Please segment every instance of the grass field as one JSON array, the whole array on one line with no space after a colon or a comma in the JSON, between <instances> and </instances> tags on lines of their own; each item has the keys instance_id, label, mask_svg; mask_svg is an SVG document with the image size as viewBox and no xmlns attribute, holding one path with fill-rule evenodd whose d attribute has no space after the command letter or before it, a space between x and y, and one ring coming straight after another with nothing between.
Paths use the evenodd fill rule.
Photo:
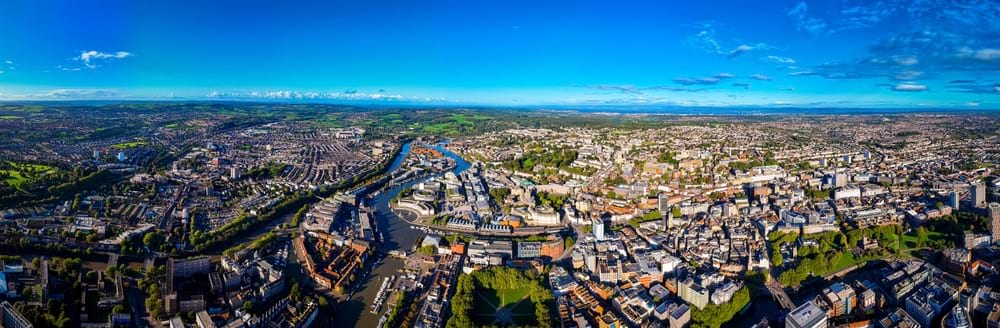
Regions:
<instances>
[{"instance_id":1,"label":"grass field","mask_svg":"<svg viewBox=\"0 0 1000 328\"><path fill-rule=\"evenodd\" d=\"M908 234L904 234L902 237L903 248L908 249L917 248L917 237L913 235ZM943 233L939 232L931 231L927 231L928 240L941 240L947 238Z\"/></svg>"},{"instance_id":2,"label":"grass field","mask_svg":"<svg viewBox=\"0 0 1000 328\"><path fill-rule=\"evenodd\" d=\"M433 124L425 124L415 123L410 125L410 128L417 129L426 134L445 135L454 135L459 133L463 129L469 129L473 128L477 125L482 123L482 121L491 119L492 117L484 115L468 115L459 113L448 116L446 121Z\"/></svg>"},{"instance_id":3,"label":"grass field","mask_svg":"<svg viewBox=\"0 0 1000 328\"><path fill-rule=\"evenodd\" d=\"M149 143L146 141L132 141L134 142L121 143L113 145L112 147L116 149L126 149L138 147L147 145Z\"/></svg>"},{"instance_id":4,"label":"grass field","mask_svg":"<svg viewBox=\"0 0 1000 328\"><path fill-rule=\"evenodd\" d=\"M477 288L475 292L476 297L473 307L473 316L480 325L488 325L494 322L496 310L507 308L511 312L513 321L519 325L524 325L530 323L534 318L534 305L528 297L530 289L526 287L496 290L492 290L483 288Z\"/></svg>"},{"instance_id":5,"label":"grass field","mask_svg":"<svg viewBox=\"0 0 1000 328\"><path fill-rule=\"evenodd\" d=\"M27 179L19 171L13 170L0 170L0 171L9 175L5 180L6 183L16 188L20 187L20 185Z\"/></svg>"},{"instance_id":6,"label":"grass field","mask_svg":"<svg viewBox=\"0 0 1000 328\"><path fill-rule=\"evenodd\" d=\"M8 176L3 181L16 188L20 188L23 183L32 175L42 175L54 172L54 168L48 165L36 164L22 164L10 162L8 163L14 168L7 170L0 170L1 172Z\"/></svg>"},{"instance_id":7,"label":"grass field","mask_svg":"<svg viewBox=\"0 0 1000 328\"><path fill-rule=\"evenodd\" d=\"M847 252L843 254L838 262L834 264L833 268L829 271L833 272L837 272L853 265L857 264L857 261L854 256L852 252Z\"/></svg>"},{"instance_id":8,"label":"grass field","mask_svg":"<svg viewBox=\"0 0 1000 328\"><path fill-rule=\"evenodd\" d=\"M0 120L14 120L21 119L24 117L12 115L0 115Z\"/></svg>"},{"instance_id":9,"label":"grass field","mask_svg":"<svg viewBox=\"0 0 1000 328\"><path fill-rule=\"evenodd\" d=\"M485 297L500 308L502 308L516 304L519 301L526 296L529 290L525 287L521 287L523 288L507 289L483 293Z\"/></svg>"}]
</instances>

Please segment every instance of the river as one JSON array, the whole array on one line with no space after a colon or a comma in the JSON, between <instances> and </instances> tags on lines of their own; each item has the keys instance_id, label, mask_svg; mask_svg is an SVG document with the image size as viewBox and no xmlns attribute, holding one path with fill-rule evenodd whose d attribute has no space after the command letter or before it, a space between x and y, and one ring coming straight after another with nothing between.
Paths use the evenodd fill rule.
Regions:
<instances>
[{"instance_id":1,"label":"river","mask_svg":"<svg viewBox=\"0 0 1000 328\"><path fill-rule=\"evenodd\" d=\"M402 261L387 256L381 264L373 268L371 273L363 280L360 288L350 300L339 304L335 321L335 326L347 326L371 328L377 326L380 316L369 313L369 309L376 295L384 277L397 274L403 266ZM412 229L410 224L402 220L392 212L389 206L390 200L401 191L423 181L446 174L442 172L433 175L422 177L400 185L384 190L376 197L368 201L369 206L375 209L375 219L377 228L384 236L381 250L385 252L393 250L409 250L425 234L420 230ZM458 174L472 165L456 154L444 148L442 143L433 147L455 161L457 165L449 171ZM411 143L406 143L402 147L398 156L393 160L387 172L393 172L400 168L411 149Z\"/></svg>"}]
</instances>

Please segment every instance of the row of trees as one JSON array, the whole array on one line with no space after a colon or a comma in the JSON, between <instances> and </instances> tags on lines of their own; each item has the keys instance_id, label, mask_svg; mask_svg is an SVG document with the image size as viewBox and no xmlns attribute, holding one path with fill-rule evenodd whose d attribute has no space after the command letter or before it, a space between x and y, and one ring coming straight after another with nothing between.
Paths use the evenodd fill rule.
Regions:
<instances>
[{"instance_id":1,"label":"row of trees","mask_svg":"<svg viewBox=\"0 0 1000 328\"><path fill-rule=\"evenodd\" d=\"M750 291L747 286L744 286L734 294L732 299L728 302L718 305L711 303L702 309L693 309L691 318L693 328L699 328L706 327L718 328L723 324L728 322L745 307L750 303L751 299Z\"/></svg>"},{"instance_id":2,"label":"row of trees","mask_svg":"<svg viewBox=\"0 0 1000 328\"><path fill-rule=\"evenodd\" d=\"M50 270L59 280L69 283L66 293L67 300L63 302L51 299L44 303L35 302L37 294L33 287L26 286L22 291L24 299L14 303L14 308L23 315L36 327L68 328L74 327L72 309L68 306L74 302L72 298L83 290L78 279L82 269L82 260L77 258L54 258L50 263ZM37 258L31 264L37 269L39 265ZM93 274L87 276L93 279Z\"/></svg>"},{"instance_id":3,"label":"row of trees","mask_svg":"<svg viewBox=\"0 0 1000 328\"><path fill-rule=\"evenodd\" d=\"M537 205L543 205L552 207L557 209L562 207L565 202L568 198L568 195L564 194L548 193L550 192L541 191L537 193Z\"/></svg>"},{"instance_id":4,"label":"row of trees","mask_svg":"<svg viewBox=\"0 0 1000 328\"><path fill-rule=\"evenodd\" d=\"M14 207L52 202L71 197L80 192L96 190L106 185L117 181L117 176L106 170L99 170L88 173L81 169L75 169L69 173L62 171L37 176L31 180L21 184L20 189L13 188L0 179L0 206L9 207Z\"/></svg>"},{"instance_id":5,"label":"row of trees","mask_svg":"<svg viewBox=\"0 0 1000 328\"><path fill-rule=\"evenodd\" d=\"M569 173L588 177L591 176L597 172L597 168L590 166L569 166L562 169Z\"/></svg>"},{"instance_id":6,"label":"row of trees","mask_svg":"<svg viewBox=\"0 0 1000 328\"><path fill-rule=\"evenodd\" d=\"M476 271L469 275L465 274L460 275L456 284L456 292L452 300L451 310L452 314L445 327L453 328L480 327L472 319L472 311L475 300L475 293L476 289L501 290L514 289L527 287L529 298L535 307L535 320L531 325L536 327L547 328L554 327L550 308L553 302L554 298L549 290L543 286L539 278L531 271L523 272L513 268L501 267L494 267L489 269Z\"/></svg>"},{"instance_id":7,"label":"row of trees","mask_svg":"<svg viewBox=\"0 0 1000 328\"><path fill-rule=\"evenodd\" d=\"M162 298L160 294L161 292L158 282L166 278L166 267L162 265L156 266L145 272L142 278L137 281L138 286L147 296L144 303L147 311L154 318L158 318L163 314L164 306Z\"/></svg>"},{"instance_id":8,"label":"row of trees","mask_svg":"<svg viewBox=\"0 0 1000 328\"><path fill-rule=\"evenodd\" d=\"M270 162L265 165L248 170L247 172L242 175L243 178L248 179L261 179L266 178L275 177L284 172L288 168L287 164L272 162Z\"/></svg>"},{"instance_id":9,"label":"row of trees","mask_svg":"<svg viewBox=\"0 0 1000 328\"><path fill-rule=\"evenodd\" d=\"M305 204L296 212L291 221L288 225L289 228L297 228L305 217L308 212L310 208L309 204Z\"/></svg>"},{"instance_id":10,"label":"row of trees","mask_svg":"<svg viewBox=\"0 0 1000 328\"><path fill-rule=\"evenodd\" d=\"M28 304L24 301L18 301L13 304L14 309L25 317L28 321L32 323L34 327L43 328L67 328L74 327L73 322L68 316L67 310L65 304L60 305L60 303L53 299L47 302L44 307L40 304Z\"/></svg>"},{"instance_id":11,"label":"row of trees","mask_svg":"<svg viewBox=\"0 0 1000 328\"><path fill-rule=\"evenodd\" d=\"M663 214L658 210L654 210L644 214L640 217L635 217L629 220L628 224L634 228L638 228L641 223L658 220L662 218Z\"/></svg>"},{"instance_id":12,"label":"row of trees","mask_svg":"<svg viewBox=\"0 0 1000 328\"><path fill-rule=\"evenodd\" d=\"M416 312L418 302L410 302L409 306L407 306L407 293L403 291L396 291L393 295L394 305L387 317L384 327L408 327L409 317L411 317L410 313Z\"/></svg>"},{"instance_id":13,"label":"row of trees","mask_svg":"<svg viewBox=\"0 0 1000 328\"><path fill-rule=\"evenodd\" d=\"M800 284L811 276L822 276L844 268L851 265L889 256L899 251L899 243L902 232L902 225L885 225L850 230L846 233L839 231L832 231L809 235L808 238L816 241L818 246L800 247L798 253L799 261L794 267L782 272L778 278L781 283L791 286L796 286ZM784 261L780 254L781 245L794 242L798 239L799 234L795 232L786 233L780 232L773 232L768 236L772 243L772 260L775 266L780 266ZM863 251L855 247L862 238L869 238L877 241L884 247L874 250Z\"/></svg>"},{"instance_id":14,"label":"row of trees","mask_svg":"<svg viewBox=\"0 0 1000 328\"><path fill-rule=\"evenodd\" d=\"M578 156L578 151L570 149L556 149L549 151L533 151L525 153L521 158L505 161L502 165L504 168L515 171L532 172L537 165L553 168L562 169L569 167L572 162L576 160Z\"/></svg>"}]
</instances>

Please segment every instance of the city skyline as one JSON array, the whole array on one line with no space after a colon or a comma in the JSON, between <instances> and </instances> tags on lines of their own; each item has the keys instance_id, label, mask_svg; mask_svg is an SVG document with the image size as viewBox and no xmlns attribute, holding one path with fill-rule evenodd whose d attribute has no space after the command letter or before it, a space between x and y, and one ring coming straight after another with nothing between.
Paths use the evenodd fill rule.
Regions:
<instances>
[{"instance_id":1,"label":"city skyline","mask_svg":"<svg viewBox=\"0 0 1000 328\"><path fill-rule=\"evenodd\" d=\"M990 2L956 1L897 1L857 2L781 1L772 3L736 3L680 4L637 2L616 4L567 2L542 4L523 2L485 3L303 3L293 6L265 2L204 4L189 2L158 4L121 2L100 5L84 2L8 3L0 11L0 76L0 100L253 100L446 105L553 106L810 107L988 109L1000 108L1000 14Z\"/></svg>"}]
</instances>

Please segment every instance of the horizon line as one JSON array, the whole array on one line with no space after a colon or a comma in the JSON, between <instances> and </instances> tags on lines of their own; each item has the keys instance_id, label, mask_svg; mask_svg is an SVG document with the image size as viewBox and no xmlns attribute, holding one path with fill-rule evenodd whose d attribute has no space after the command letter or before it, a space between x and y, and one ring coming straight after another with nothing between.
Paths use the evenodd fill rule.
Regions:
<instances>
[{"instance_id":1,"label":"horizon line","mask_svg":"<svg viewBox=\"0 0 1000 328\"><path fill-rule=\"evenodd\" d=\"M390 108L395 107L406 108L498 109L521 110L532 110L581 111L593 114L599 113L603 110L625 114L670 114L662 111L675 110L704 110L708 109L737 110L792 111L799 110L806 111L825 110L928 113L941 112L955 113L968 112L1000 112L1000 107L938 106L836 106L815 106L786 104L774 105L732 105L626 104L529 104L507 105L479 103L447 102L387 101L359 100L277 99L212 99L208 98L136 99L123 98L119 99L0 99L0 105L37 104L70 104L92 106L133 103L169 103L270 104L311 105ZM642 111L655 111L646 113Z\"/></svg>"}]
</instances>

